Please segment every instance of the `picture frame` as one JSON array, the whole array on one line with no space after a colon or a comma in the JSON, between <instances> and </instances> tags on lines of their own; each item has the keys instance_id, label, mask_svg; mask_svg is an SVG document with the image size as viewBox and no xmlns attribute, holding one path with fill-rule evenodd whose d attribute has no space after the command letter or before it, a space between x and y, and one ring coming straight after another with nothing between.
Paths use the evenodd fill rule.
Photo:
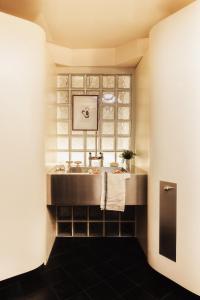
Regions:
<instances>
[{"instance_id":1,"label":"picture frame","mask_svg":"<svg viewBox=\"0 0 200 300\"><path fill-rule=\"evenodd\" d=\"M98 131L98 95L73 95L72 100L72 130L75 131Z\"/></svg>"}]
</instances>

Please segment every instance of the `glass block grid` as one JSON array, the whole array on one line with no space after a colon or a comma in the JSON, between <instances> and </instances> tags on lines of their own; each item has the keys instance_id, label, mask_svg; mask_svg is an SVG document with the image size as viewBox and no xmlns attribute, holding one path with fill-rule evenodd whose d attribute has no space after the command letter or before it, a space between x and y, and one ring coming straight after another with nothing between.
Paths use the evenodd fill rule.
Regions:
<instances>
[{"instance_id":1,"label":"glass block grid","mask_svg":"<svg viewBox=\"0 0 200 300\"><path fill-rule=\"evenodd\" d=\"M57 153L57 163L65 163L66 160L81 160L83 165L88 165L88 154L90 151L94 152L96 144L95 139L97 135L97 152L104 152L104 166L109 166L112 161L120 162L119 154L125 149L133 148L132 131L131 132L132 124L131 112L132 110L132 75L128 74L88 74L57 74L57 100L56 104L57 108L56 121L57 131L56 135L57 141L57 148L49 150ZM72 95L84 95L86 94L91 95L99 95L99 129L97 133L88 131L72 131ZM110 97L116 101L109 103L105 103L105 99ZM91 227L95 230L96 226Z\"/></svg>"},{"instance_id":2,"label":"glass block grid","mask_svg":"<svg viewBox=\"0 0 200 300\"><path fill-rule=\"evenodd\" d=\"M86 237L100 237L135 237L135 224L136 220L135 215L135 206L126 206L124 212L106 211L101 211L99 206L58 206L56 214L57 236L62 236L71 237L75 236L77 237L81 236Z\"/></svg>"}]
</instances>

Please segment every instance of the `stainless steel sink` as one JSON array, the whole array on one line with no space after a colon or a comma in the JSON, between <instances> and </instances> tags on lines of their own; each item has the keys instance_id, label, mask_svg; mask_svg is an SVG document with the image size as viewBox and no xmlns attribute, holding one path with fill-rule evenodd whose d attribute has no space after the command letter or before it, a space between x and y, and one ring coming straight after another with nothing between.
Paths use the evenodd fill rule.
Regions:
<instances>
[{"instance_id":1,"label":"stainless steel sink","mask_svg":"<svg viewBox=\"0 0 200 300\"><path fill-rule=\"evenodd\" d=\"M86 173L87 174L90 168L88 167L70 167L69 171L67 172L72 173Z\"/></svg>"},{"instance_id":2,"label":"stainless steel sink","mask_svg":"<svg viewBox=\"0 0 200 300\"><path fill-rule=\"evenodd\" d=\"M127 171L124 169L122 169L118 167L96 167L98 168L92 167L76 167L72 166L74 167L70 167L69 171L65 173L73 173L77 174L78 173L87 174L92 174L92 170L93 172L95 171L99 172L99 174L104 171L108 172L112 172L114 170L121 170L125 172ZM91 173L90 172L91 170Z\"/></svg>"},{"instance_id":3,"label":"stainless steel sink","mask_svg":"<svg viewBox=\"0 0 200 300\"><path fill-rule=\"evenodd\" d=\"M100 205L101 194L102 180L101 171L105 170L109 172L113 168L104 168L100 169L100 174L92 175L88 173L89 167L71 167L68 173L62 171L49 173L47 178L48 188L48 204L51 205ZM136 171L130 175L132 176L126 182L126 205L145 205L147 198L147 175L141 172Z\"/></svg>"}]
</instances>

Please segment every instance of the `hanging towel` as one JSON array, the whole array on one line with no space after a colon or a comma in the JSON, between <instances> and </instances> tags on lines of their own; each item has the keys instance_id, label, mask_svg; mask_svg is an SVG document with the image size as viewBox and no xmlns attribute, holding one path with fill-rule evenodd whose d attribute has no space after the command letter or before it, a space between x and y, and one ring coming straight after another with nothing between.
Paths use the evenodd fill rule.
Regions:
<instances>
[{"instance_id":1,"label":"hanging towel","mask_svg":"<svg viewBox=\"0 0 200 300\"><path fill-rule=\"evenodd\" d=\"M112 174L114 173L105 173L103 174L102 175L102 190L101 205L101 209L111 210L118 211L124 211L125 207L125 201L126 183L126 179L130 178L130 174L128 173Z\"/></svg>"},{"instance_id":2,"label":"hanging towel","mask_svg":"<svg viewBox=\"0 0 200 300\"><path fill-rule=\"evenodd\" d=\"M107 172L102 172L101 175L101 200L100 207L102 211L103 209L104 211L106 202L107 188Z\"/></svg>"}]
</instances>

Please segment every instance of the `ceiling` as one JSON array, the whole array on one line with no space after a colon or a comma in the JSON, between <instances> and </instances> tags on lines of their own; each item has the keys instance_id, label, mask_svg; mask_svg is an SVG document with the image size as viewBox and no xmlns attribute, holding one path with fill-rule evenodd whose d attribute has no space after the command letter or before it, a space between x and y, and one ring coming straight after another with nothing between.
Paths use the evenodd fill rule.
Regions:
<instances>
[{"instance_id":1,"label":"ceiling","mask_svg":"<svg viewBox=\"0 0 200 300\"><path fill-rule=\"evenodd\" d=\"M190 3L195 0L14 0L0 0L0 10L38 23L46 30L48 41L71 48L110 48L119 46L135 39L147 37L152 26L162 19Z\"/></svg>"}]
</instances>

